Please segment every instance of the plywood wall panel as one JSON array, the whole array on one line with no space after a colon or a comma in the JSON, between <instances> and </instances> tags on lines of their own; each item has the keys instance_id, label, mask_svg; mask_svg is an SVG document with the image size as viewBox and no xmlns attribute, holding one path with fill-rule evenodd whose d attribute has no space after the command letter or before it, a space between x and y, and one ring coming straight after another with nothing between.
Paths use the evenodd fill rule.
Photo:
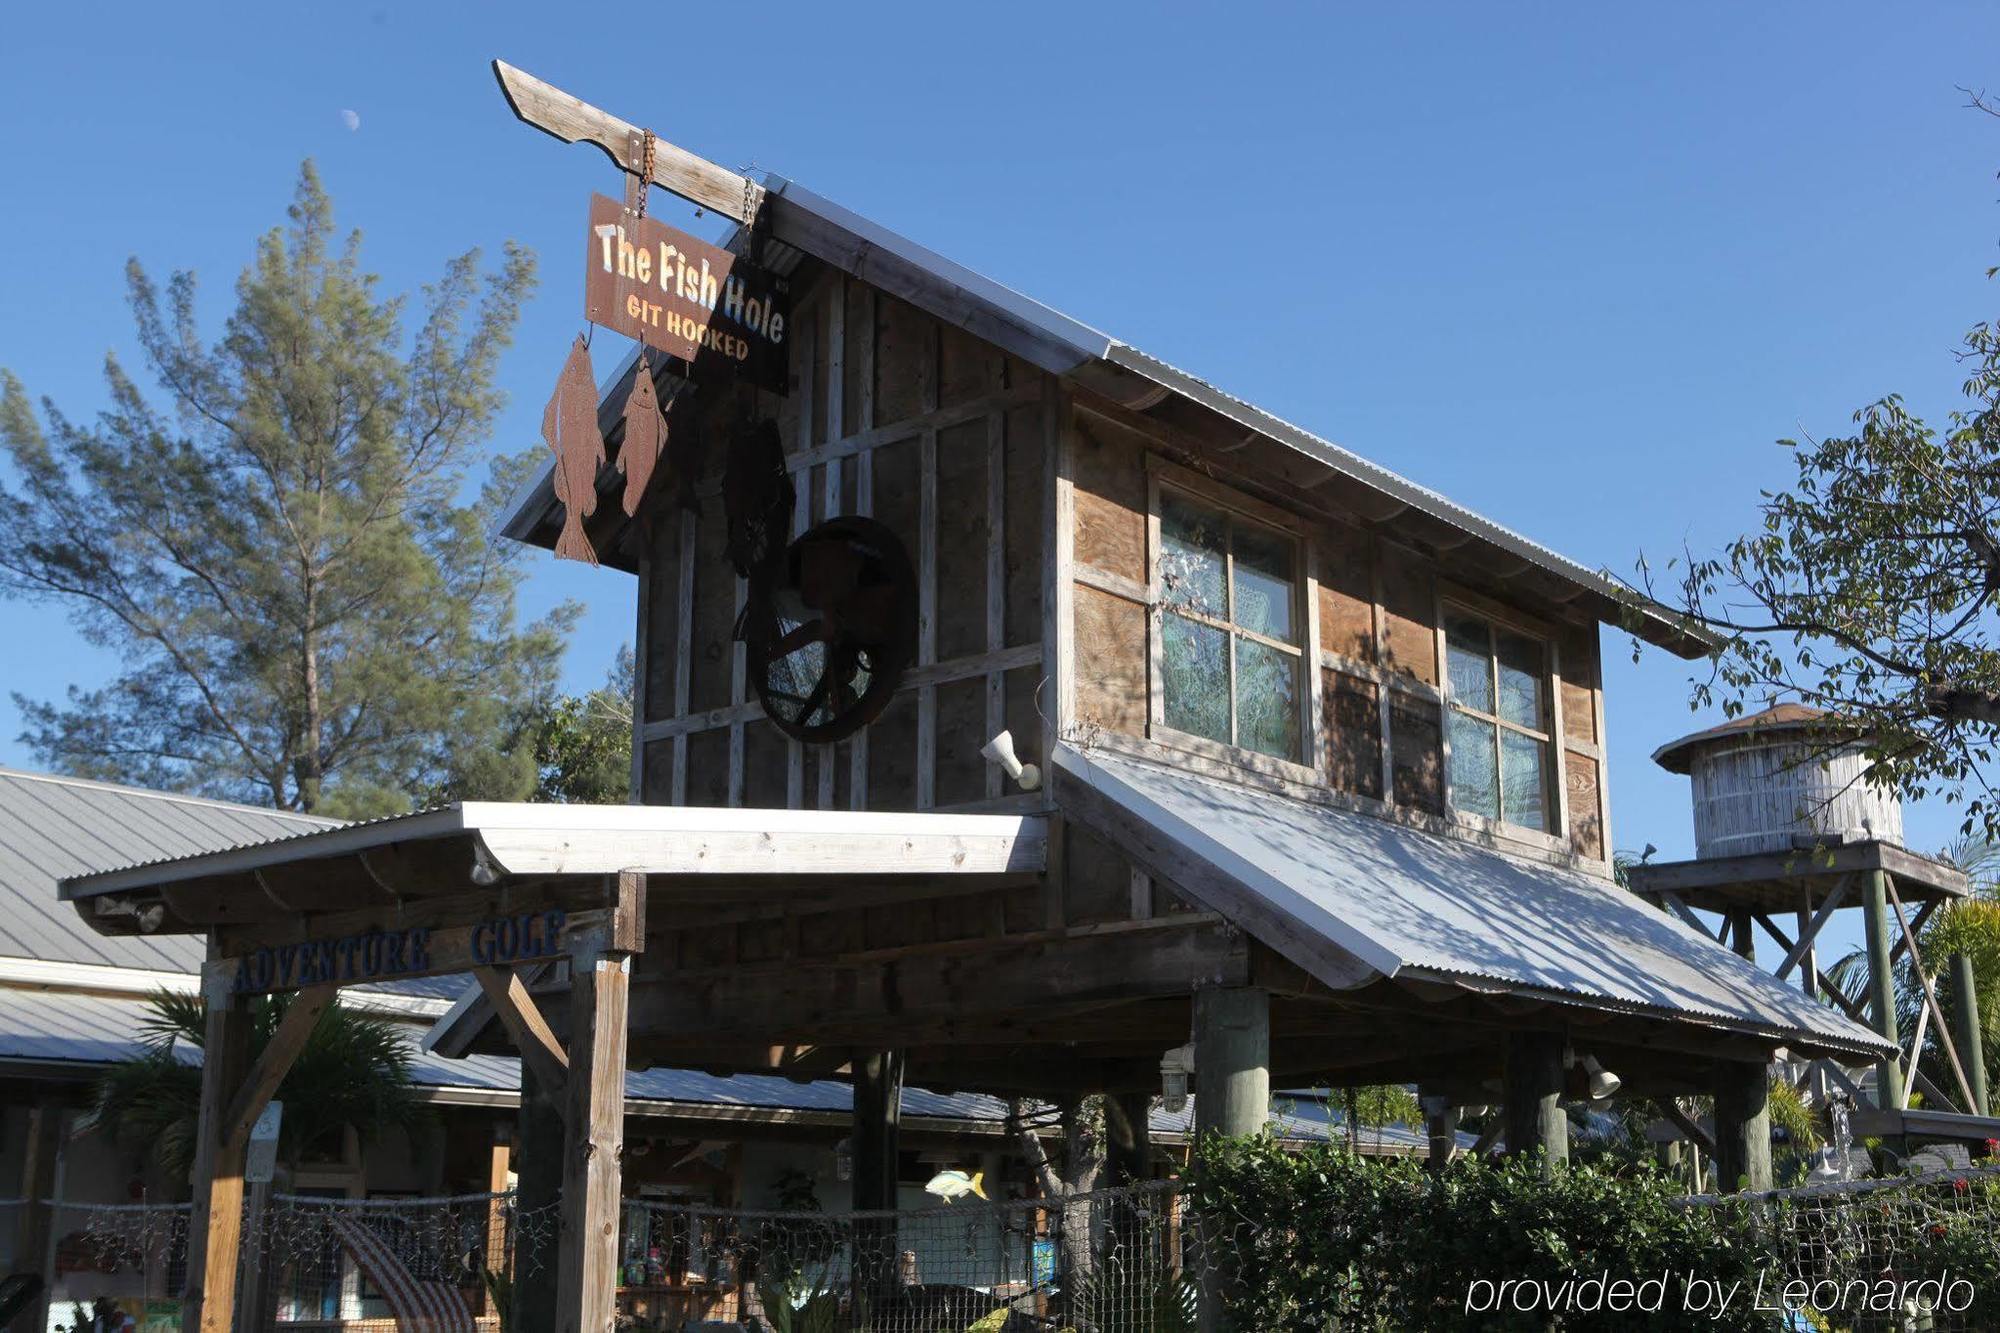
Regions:
<instances>
[{"instance_id":1,"label":"plywood wall panel","mask_svg":"<svg viewBox=\"0 0 2000 1333\"><path fill-rule=\"evenodd\" d=\"M939 807L971 803L986 799L986 761L979 752L989 737L985 734L985 683L982 677L941 684L937 689L937 710L936 799Z\"/></svg>"},{"instance_id":2,"label":"plywood wall panel","mask_svg":"<svg viewBox=\"0 0 2000 1333\"><path fill-rule=\"evenodd\" d=\"M1142 450L1119 438L1102 438L1092 431L1079 431L1074 434L1075 560L1143 584L1146 580L1147 484Z\"/></svg>"},{"instance_id":3,"label":"plywood wall panel","mask_svg":"<svg viewBox=\"0 0 2000 1333\"><path fill-rule=\"evenodd\" d=\"M1374 597L1374 551L1372 541L1361 531L1338 525L1326 525L1315 536L1318 564L1320 635L1323 650L1357 661L1372 664L1376 657Z\"/></svg>"},{"instance_id":4,"label":"plywood wall panel","mask_svg":"<svg viewBox=\"0 0 2000 1333\"><path fill-rule=\"evenodd\" d=\"M1076 667L1076 724L1086 731L1096 727L1135 736L1145 736L1148 719L1148 620L1145 606L1084 585L1076 586L1074 600Z\"/></svg>"},{"instance_id":5,"label":"plywood wall panel","mask_svg":"<svg viewBox=\"0 0 2000 1333\"><path fill-rule=\"evenodd\" d=\"M694 584L690 670L690 709L697 712L725 706L731 702L731 665L736 615L734 574L725 558L726 518L718 499L705 502L696 527L696 576Z\"/></svg>"},{"instance_id":6,"label":"plywood wall panel","mask_svg":"<svg viewBox=\"0 0 2000 1333\"><path fill-rule=\"evenodd\" d=\"M1004 422L1004 523L1006 591L1004 625L1006 646L1036 643L1042 639L1044 552L1043 494L1044 486L1042 407L1037 403L1008 412Z\"/></svg>"},{"instance_id":7,"label":"plywood wall panel","mask_svg":"<svg viewBox=\"0 0 2000 1333\"><path fill-rule=\"evenodd\" d=\"M1439 679L1435 629L1436 581L1434 572L1414 556L1383 545L1379 553L1383 616L1383 666L1429 684L1436 684Z\"/></svg>"},{"instance_id":8,"label":"plywood wall panel","mask_svg":"<svg viewBox=\"0 0 2000 1333\"><path fill-rule=\"evenodd\" d=\"M988 426L981 418L938 432L937 614L937 651L940 662L986 652L986 565L991 536L988 525Z\"/></svg>"}]
</instances>

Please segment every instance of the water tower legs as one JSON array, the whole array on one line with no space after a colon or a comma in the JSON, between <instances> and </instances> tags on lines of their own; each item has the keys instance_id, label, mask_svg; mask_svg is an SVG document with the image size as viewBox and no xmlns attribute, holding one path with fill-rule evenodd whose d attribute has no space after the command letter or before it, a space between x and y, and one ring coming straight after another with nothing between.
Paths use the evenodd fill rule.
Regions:
<instances>
[{"instance_id":1,"label":"water tower legs","mask_svg":"<svg viewBox=\"0 0 2000 1333\"><path fill-rule=\"evenodd\" d=\"M1983 1029L1971 957L1961 952L1951 958L1951 977L1954 995L1956 1046L1965 1064L1965 1073L1975 1105L1968 1109L1981 1116L1991 1115L1991 1108L1983 1050Z\"/></svg>"},{"instance_id":2,"label":"water tower legs","mask_svg":"<svg viewBox=\"0 0 2000 1333\"><path fill-rule=\"evenodd\" d=\"M1876 1031L1892 1044L1899 1044L1891 956L1890 930L1887 902L1887 872L1875 869L1865 876L1863 884L1863 905L1866 949L1868 958L1870 1012ZM1894 1054L1885 1057L1878 1066L1878 1098L1881 1110L1889 1113L1903 1108L1903 1076L1898 1057Z\"/></svg>"}]
</instances>

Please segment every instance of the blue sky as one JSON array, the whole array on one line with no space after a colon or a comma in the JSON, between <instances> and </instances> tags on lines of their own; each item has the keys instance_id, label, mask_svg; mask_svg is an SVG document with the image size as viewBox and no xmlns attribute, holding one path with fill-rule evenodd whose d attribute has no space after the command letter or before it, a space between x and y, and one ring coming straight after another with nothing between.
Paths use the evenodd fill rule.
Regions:
<instances>
[{"instance_id":1,"label":"blue sky","mask_svg":"<svg viewBox=\"0 0 2000 1333\"><path fill-rule=\"evenodd\" d=\"M80 417L102 406L100 359L112 347L136 361L121 293L124 258L198 270L216 323L257 233L281 220L300 158L317 158L345 222L365 230L367 259L393 289L427 280L450 252L516 237L544 255L544 279L502 372L513 397L500 442L526 445L582 306L570 255L588 192L617 187L601 154L562 146L512 119L486 66L500 56L731 167L768 167L1589 563L1629 573L1640 550L1709 549L1750 520L1758 489L1788 479L1777 437L1840 431L1855 408L1891 390L1938 417L1957 402L1956 338L1994 308L2000 123L1965 110L1958 85L2000 87L2000 8L1971 4L1109 6L988 6L34 5L10 11L0 101L0 363ZM1684 665L1606 634L1615 841L1689 852L1686 785L1647 762L1655 745L1691 728ZM1 683L40 697L104 679L112 661L79 642L60 609L0 602ZM529 609L574 596L590 606L567 670L572 686L594 685L630 629L632 582L534 557ZM1957 827L1949 810L1910 811L1911 844L1935 848ZM28 764L12 703L0 703L0 762ZM687 226L693 211L655 193L656 213Z\"/></svg>"}]
</instances>

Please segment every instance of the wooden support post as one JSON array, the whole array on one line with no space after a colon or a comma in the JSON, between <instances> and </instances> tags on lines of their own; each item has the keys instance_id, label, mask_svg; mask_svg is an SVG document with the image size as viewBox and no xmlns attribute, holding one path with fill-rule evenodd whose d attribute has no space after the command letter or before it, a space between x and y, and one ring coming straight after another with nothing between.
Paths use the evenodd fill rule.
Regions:
<instances>
[{"instance_id":1,"label":"wooden support post","mask_svg":"<svg viewBox=\"0 0 2000 1333\"><path fill-rule=\"evenodd\" d=\"M521 1104L516 1137L515 1171L517 1176L515 1213L519 1226L514 1242L513 1267L514 1324L521 1329L553 1329L556 1323L558 1265L555 1220L562 1196L564 1149L564 1105L567 1093L567 1072L549 1073L541 1063L524 1060L521 1066Z\"/></svg>"},{"instance_id":2,"label":"wooden support post","mask_svg":"<svg viewBox=\"0 0 2000 1333\"><path fill-rule=\"evenodd\" d=\"M1887 873L1877 869L1866 874L1863 887L1865 943L1869 967L1870 1014L1874 1028L1892 1047L1900 1047L1894 992L1887 899ZM1894 1111L1904 1105L1903 1077L1897 1054L1885 1055L1878 1065L1877 1107L1884 1111Z\"/></svg>"},{"instance_id":3,"label":"wooden support post","mask_svg":"<svg viewBox=\"0 0 2000 1333\"><path fill-rule=\"evenodd\" d=\"M1210 1133L1235 1136L1256 1134L1266 1126L1270 1112L1269 1035L1269 994L1260 988L1205 987L1195 992L1194 1031L1196 1074L1195 1127L1198 1139Z\"/></svg>"},{"instance_id":4,"label":"wooden support post","mask_svg":"<svg viewBox=\"0 0 2000 1333\"><path fill-rule=\"evenodd\" d=\"M900 1107L906 1059L900 1049L856 1052L852 1060L853 1088L852 1133L852 1204L856 1211L890 1211L897 1207ZM871 1301L888 1291L896 1282L897 1237L893 1220L858 1225L855 1237L854 1293L857 1301Z\"/></svg>"},{"instance_id":5,"label":"wooden support post","mask_svg":"<svg viewBox=\"0 0 2000 1333\"><path fill-rule=\"evenodd\" d=\"M491 1127L488 1180L489 1200L483 1266L486 1271L503 1274L507 1273L507 1219L504 1197L508 1190L512 1163L513 1128L504 1120L497 1120ZM485 1303L489 1313L494 1313L490 1296Z\"/></svg>"},{"instance_id":6,"label":"wooden support post","mask_svg":"<svg viewBox=\"0 0 2000 1333\"><path fill-rule=\"evenodd\" d=\"M1426 1126L1429 1152L1428 1165L1433 1173L1443 1173L1455 1155L1460 1112L1458 1107L1445 1104L1434 1109L1426 1108Z\"/></svg>"},{"instance_id":7,"label":"wooden support post","mask_svg":"<svg viewBox=\"0 0 2000 1333\"><path fill-rule=\"evenodd\" d=\"M247 996L212 991L208 996L197 1139L182 1325L190 1333L233 1333L244 1194L243 1170L247 1139L233 1141L227 1126L229 1106L243 1086L249 1069L250 1015Z\"/></svg>"},{"instance_id":8,"label":"wooden support post","mask_svg":"<svg viewBox=\"0 0 2000 1333\"><path fill-rule=\"evenodd\" d=\"M1723 1192L1770 1190L1773 1184L1768 1103L1768 1065L1756 1063L1730 1062L1719 1067L1714 1096L1714 1128L1717 1189Z\"/></svg>"},{"instance_id":9,"label":"wooden support post","mask_svg":"<svg viewBox=\"0 0 2000 1333\"><path fill-rule=\"evenodd\" d=\"M1149 1178L1151 1173L1149 1112L1151 1099L1148 1093L1107 1094L1104 1101L1107 1136L1106 1166L1109 1185L1114 1188L1139 1183Z\"/></svg>"},{"instance_id":10,"label":"wooden support post","mask_svg":"<svg viewBox=\"0 0 2000 1333\"><path fill-rule=\"evenodd\" d=\"M1258 1133L1267 1124L1270 1112L1269 993L1259 988L1204 987L1195 992L1193 1020L1196 1071L1195 1126L1197 1145L1211 1135L1242 1136ZM1213 1333L1225 1327L1229 1299L1238 1272L1232 1240L1225 1234L1210 1235L1216 1250L1201 1256L1198 1322L1201 1333Z\"/></svg>"},{"instance_id":11,"label":"wooden support post","mask_svg":"<svg viewBox=\"0 0 2000 1333\"><path fill-rule=\"evenodd\" d=\"M620 1157L622 1150L630 955L611 927L592 925L573 935L570 946L571 985L570 1061L564 1141L561 1219L558 1241L558 1285L556 1329L561 1333L611 1333L615 1326L620 1210Z\"/></svg>"},{"instance_id":12,"label":"wooden support post","mask_svg":"<svg viewBox=\"0 0 2000 1333\"><path fill-rule=\"evenodd\" d=\"M1730 939L1730 946L1735 953L1755 963L1755 947L1751 913L1747 910L1737 910L1729 913L1727 917Z\"/></svg>"},{"instance_id":13,"label":"wooden support post","mask_svg":"<svg viewBox=\"0 0 2000 1333\"><path fill-rule=\"evenodd\" d=\"M1539 1150L1543 1154L1545 1171L1552 1171L1568 1164L1568 1121L1559 1100L1564 1082L1564 1038L1560 1032L1522 1031L1509 1034L1504 1079L1504 1110L1508 1152L1515 1156Z\"/></svg>"},{"instance_id":14,"label":"wooden support post","mask_svg":"<svg viewBox=\"0 0 2000 1333\"><path fill-rule=\"evenodd\" d=\"M852 1207L859 1211L892 1209L896 1207L897 1165L901 1096L905 1063L901 1050L879 1050L856 1054L853 1061Z\"/></svg>"},{"instance_id":15,"label":"wooden support post","mask_svg":"<svg viewBox=\"0 0 2000 1333\"><path fill-rule=\"evenodd\" d=\"M48 1326L48 1310L54 1274L47 1263L53 1221L48 1203L54 1192L64 1115L63 1107L51 1097L28 1109L24 1159L20 1181L20 1214L17 1220L14 1269L18 1272L39 1272L44 1283L42 1291L8 1326L12 1333L42 1333Z\"/></svg>"},{"instance_id":16,"label":"wooden support post","mask_svg":"<svg viewBox=\"0 0 2000 1333\"><path fill-rule=\"evenodd\" d=\"M1962 952L1951 957L1951 972L1953 991L1954 1025L1958 1032L1957 1045L1964 1053L1965 1072L1974 1106L1967 1109L1980 1116L1991 1114L1983 1045L1984 1031L1972 962L1970 956Z\"/></svg>"}]
</instances>

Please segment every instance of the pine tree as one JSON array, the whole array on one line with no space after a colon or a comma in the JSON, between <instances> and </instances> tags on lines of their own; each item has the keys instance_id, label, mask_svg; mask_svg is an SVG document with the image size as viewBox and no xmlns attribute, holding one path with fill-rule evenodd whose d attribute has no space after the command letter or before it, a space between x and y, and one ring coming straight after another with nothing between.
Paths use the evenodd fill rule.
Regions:
<instances>
[{"instance_id":1,"label":"pine tree","mask_svg":"<svg viewBox=\"0 0 2000 1333\"><path fill-rule=\"evenodd\" d=\"M105 364L111 406L86 426L44 400L39 418L18 378L0 370L0 437L20 480L0 490L0 592L68 603L85 638L119 653L124 669L103 689L71 689L65 702L22 700L27 741L43 763L72 772L332 814L378 814L441 796L522 798L534 789L533 716L551 689L574 608L527 626L516 623L513 555L486 537L493 517L532 459L499 460L469 503L470 478L503 400L495 370L535 276L533 255L509 242L497 271L483 272L477 250L456 257L415 302L383 295L360 263L359 232L338 236L330 200L310 160L301 172L287 225L264 234L236 286L236 308L213 346L201 337L193 273L176 271L162 293L135 259L127 265L129 299L145 361L165 397L153 403L113 355Z\"/></svg>"}]
</instances>

